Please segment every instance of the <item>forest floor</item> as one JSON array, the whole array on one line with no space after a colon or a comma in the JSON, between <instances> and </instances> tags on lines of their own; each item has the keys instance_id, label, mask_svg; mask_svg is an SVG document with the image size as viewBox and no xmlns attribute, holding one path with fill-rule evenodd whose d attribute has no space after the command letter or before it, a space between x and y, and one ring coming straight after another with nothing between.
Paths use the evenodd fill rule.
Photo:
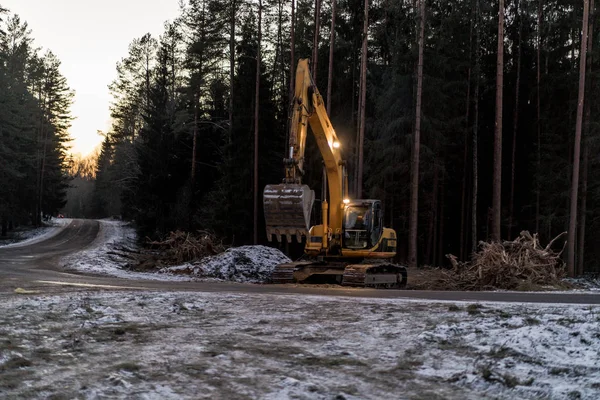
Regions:
<instances>
[{"instance_id":1,"label":"forest floor","mask_svg":"<svg viewBox=\"0 0 600 400\"><path fill-rule=\"evenodd\" d=\"M46 296L1 295L0 308L0 391L4 398L81 398L162 399L195 398L227 399L250 398L275 399L367 399L390 398L421 399L540 399L596 399L600 397L600 311L599 306L450 302L398 299L367 299L326 296L129 291L112 292L84 292Z\"/></svg>"}]
</instances>

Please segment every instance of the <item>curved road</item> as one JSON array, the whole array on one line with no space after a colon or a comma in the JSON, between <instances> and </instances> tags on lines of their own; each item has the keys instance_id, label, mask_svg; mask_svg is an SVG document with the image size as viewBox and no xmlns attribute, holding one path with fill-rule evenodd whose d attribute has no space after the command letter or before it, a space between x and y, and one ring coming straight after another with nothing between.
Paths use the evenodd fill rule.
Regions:
<instances>
[{"instance_id":1,"label":"curved road","mask_svg":"<svg viewBox=\"0 0 600 400\"><path fill-rule=\"evenodd\" d=\"M490 301L513 302L592 304L600 304L600 294L561 293L491 292L463 292L361 289L337 287L324 287L305 285L266 285L202 282L184 282L132 280L113 277L69 272L60 269L59 262L61 257L84 248L91 244L97 237L100 227L99 222L91 220L73 220L73 222L54 236L35 244L0 248L0 293L13 293L18 288L39 293L52 293L79 290L119 290L123 289L200 291L205 292L225 292L303 294L380 298L403 298L460 301Z\"/></svg>"}]
</instances>

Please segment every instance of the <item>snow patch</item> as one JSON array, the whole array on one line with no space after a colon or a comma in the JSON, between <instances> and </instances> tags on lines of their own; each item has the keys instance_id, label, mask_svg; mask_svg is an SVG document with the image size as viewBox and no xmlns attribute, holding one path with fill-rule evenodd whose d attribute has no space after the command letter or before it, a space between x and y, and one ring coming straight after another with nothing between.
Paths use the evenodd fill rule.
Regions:
<instances>
[{"instance_id":1,"label":"snow patch","mask_svg":"<svg viewBox=\"0 0 600 400\"><path fill-rule=\"evenodd\" d=\"M590 276L585 276L577 278L567 278L563 280L574 285L580 289L574 289L573 292L600 292L600 275L592 276L594 275L588 275Z\"/></svg>"},{"instance_id":2,"label":"snow patch","mask_svg":"<svg viewBox=\"0 0 600 400\"><path fill-rule=\"evenodd\" d=\"M88 273L114 276L127 279L137 279L169 281L189 281L190 277L176 276L167 273L159 274L136 272L122 269L130 261L119 250L126 248L134 251L138 249L137 240L137 235L134 228L127 222L116 220L105 219L99 220L100 226L97 238L85 249L62 258L61 265L67 269L72 269Z\"/></svg>"},{"instance_id":3,"label":"snow patch","mask_svg":"<svg viewBox=\"0 0 600 400\"><path fill-rule=\"evenodd\" d=\"M117 291L113 292L83 292L49 296L5 296L0 303L0 333L11 346L0 347L0 365L17 356L32 364L21 368L13 382L9 373L4 395L11 398L50 397L57 394L70 398L202 398L323 399L437 398L452 399L600 399L600 339L598 306L473 303L428 301L263 294Z\"/></svg>"},{"instance_id":4,"label":"snow patch","mask_svg":"<svg viewBox=\"0 0 600 400\"><path fill-rule=\"evenodd\" d=\"M163 268L156 273L136 272L123 268L132 260L127 258L127 250L139 251L137 243L137 235L134 228L126 222L115 220L100 220L100 229L97 238L85 249L67 256L61 260L61 265L65 268L95 274L109 275L127 279L134 279L174 281L221 280L240 282L259 283L268 282L275 265L292 261L277 249L264 246L246 246L231 248L223 253L194 262L181 265Z\"/></svg>"},{"instance_id":5,"label":"snow patch","mask_svg":"<svg viewBox=\"0 0 600 400\"><path fill-rule=\"evenodd\" d=\"M15 242L6 244L0 244L0 248L13 248L26 246L44 241L56 235L72 222L72 219L66 218L56 218L52 217L50 221L46 222L46 226L35 228L21 232L18 235Z\"/></svg>"},{"instance_id":6,"label":"snow patch","mask_svg":"<svg viewBox=\"0 0 600 400\"><path fill-rule=\"evenodd\" d=\"M166 272L175 273L188 272L195 276L202 278L210 278L229 281L255 283L263 283L268 282L275 267L279 264L292 261L278 249L260 245L255 246L244 246L231 248L223 253L213 256L207 257L199 261L178 266L164 268L159 272Z\"/></svg>"}]
</instances>

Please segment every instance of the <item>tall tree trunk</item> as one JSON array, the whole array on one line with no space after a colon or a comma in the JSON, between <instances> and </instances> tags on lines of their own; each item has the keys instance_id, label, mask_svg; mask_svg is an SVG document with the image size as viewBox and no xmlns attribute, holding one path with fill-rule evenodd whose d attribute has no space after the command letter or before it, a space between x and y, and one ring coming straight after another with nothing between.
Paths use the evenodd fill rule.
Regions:
<instances>
[{"instance_id":1,"label":"tall tree trunk","mask_svg":"<svg viewBox=\"0 0 600 400\"><path fill-rule=\"evenodd\" d=\"M493 202L492 235L491 233L492 240L499 241L501 238L501 202L502 172L502 127L503 83L504 55L504 0L499 0L498 33L497 60L496 91L496 119L495 124L494 147L493 189Z\"/></svg>"},{"instance_id":2,"label":"tall tree trunk","mask_svg":"<svg viewBox=\"0 0 600 400\"><path fill-rule=\"evenodd\" d=\"M296 66L295 65L295 0L292 0L291 5L291 16L290 39L290 64L289 101L291 105L294 95L294 90L295 78L294 80ZM286 140L286 148L288 142Z\"/></svg>"},{"instance_id":3,"label":"tall tree trunk","mask_svg":"<svg viewBox=\"0 0 600 400\"><path fill-rule=\"evenodd\" d=\"M419 179L420 140L421 126L422 87L423 85L423 61L424 41L425 19L425 0L421 0L420 5L420 21L418 47L417 86L416 100L415 123L415 128L413 142L411 176L411 196L410 209L409 232L409 267L417 267L417 248L418 226L418 201Z\"/></svg>"},{"instance_id":4,"label":"tall tree trunk","mask_svg":"<svg viewBox=\"0 0 600 400\"><path fill-rule=\"evenodd\" d=\"M480 70L480 0L476 0L476 43L475 64L476 78L474 98L475 98L474 111L473 138L472 136L473 143L472 147L473 159L473 174L471 216L471 249L472 253L475 253L478 245L478 187L478 133L479 111Z\"/></svg>"},{"instance_id":5,"label":"tall tree trunk","mask_svg":"<svg viewBox=\"0 0 600 400\"><path fill-rule=\"evenodd\" d=\"M201 91L200 83L198 83L198 87L194 89L197 91L194 95L194 118L193 141L192 156L191 179L191 198L193 199L195 195L195 183L196 169L197 147L198 124L199 114L199 106ZM202 6L201 29L201 40L204 42L206 31L206 26L205 22L206 14L206 2L203 2ZM198 72L201 76L203 72L204 51L201 51L198 68ZM190 206L190 213L189 218L191 226L192 214L192 209Z\"/></svg>"},{"instance_id":6,"label":"tall tree trunk","mask_svg":"<svg viewBox=\"0 0 600 400\"><path fill-rule=\"evenodd\" d=\"M229 44L230 50L230 57L229 61L230 65L230 87L229 110L228 118L229 120L229 143L231 143L233 136L233 118L234 96L234 88L235 66L235 29L236 7L236 0L231 0L230 32Z\"/></svg>"},{"instance_id":7,"label":"tall tree trunk","mask_svg":"<svg viewBox=\"0 0 600 400\"><path fill-rule=\"evenodd\" d=\"M329 64L328 75L327 98L327 111L330 116L331 114L331 102L332 90L333 68L334 51L335 39L335 28L336 6L336 0L332 0L332 16L330 38L330 45Z\"/></svg>"},{"instance_id":8,"label":"tall tree trunk","mask_svg":"<svg viewBox=\"0 0 600 400\"><path fill-rule=\"evenodd\" d=\"M191 179L192 193L194 186L195 182L196 168L197 141L198 125L198 97L195 93L194 98L194 120L193 137L192 156L191 175Z\"/></svg>"},{"instance_id":9,"label":"tall tree trunk","mask_svg":"<svg viewBox=\"0 0 600 400\"><path fill-rule=\"evenodd\" d=\"M431 202L429 223L426 253L423 258L424 262L434 265L435 261L435 253L434 249L436 245L436 234L437 220L438 200L439 174L437 160L434 164L432 196Z\"/></svg>"},{"instance_id":10,"label":"tall tree trunk","mask_svg":"<svg viewBox=\"0 0 600 400\"><path fill-rule=\"evenodd\" d=\"M279 77L280 79L278 91L281 93L281 100L285 105L286 95L286 81L285 83L286 75L285 48L284 43L284 35L283 31L284 21L284 10L285 0L278 0L278 45L280 50L279 65Z\"/></svg>"},{"instance_id":11,"label":"tall tree trunk","mask_svg":"<svg viewBox=\"0 0 600 400\"><path fill-rule=\"evenodd\" d=\"M364 7L364 23L362 43L361 72L360 110L359 119L359 132L358 155L357 188L357 198L362 198L363 174L364 143L366 119L366 94L367 90L366 83L367 68L368 48L368 27L369 5L369 0L365 0Z\"/></svg>"},{"instance_id":12,"label":"tall tree trunk","mask_svg":"<svg viewBox=\"0 0 600 400\"><path fill-rule=\"evenodd\" d=\"M46 160L48 145L48 130L45 130L43 138L43 146L41 164L40 176L39 201L39 213L38 218L41 218L41 214L43 214L43 209L44 187L44 182L45 172ZM39 220L39 224L41 225L41 220Z\"/></svg>"},{"instance_id":13,"label":"tall tree trunk","mask_svg":"<svg viewBox=\"0 0 600 400\"><path fill-rule=\"evenodd\" d=\"M465 138L463 158L463 172L461 194L461 211L460 234L459 257L460 260L464 260L465 250L465 236L466 214L467 182L468 168L467 170L468 162L468 134L466 134Z\"/></svg>"},{"instance_id":14,"label":"tall tree trunk","mask_svg":"<svg viewBox=\"0 0 600 400\"><path fill-rule=\"evenodd\" d=\"M177 52L177 39L174 37L171 38L171 44L170 48L171 54L171 61L170 65L171 71L171 95L172 107L171 109L174 114L174 112L177 96L177 69L178 65ZM171 24L169 29L173 29Z\"/></svg>"},{"instance_id":15,"label":"tall tree trunk","mask_svg":"<svg viewBox=\"0 0 600 400\"><path fill-rule=\"evenodd\" d=\"M293 101L294 96L295 76L295 68L296 70L295 60L295 0L291 1L290 44L290 58L289 81L289 92L288 109L291 113L291 105ZM287 120L286 139L284 145L284 155L288 154L289 136L290 126L289 128L290 119L291 115L289 115ZM286 254L290 254L287 251Z\"/></svg>"},{"instance_id":16,"label":"tall tree trunk","mask_svg":"<svg viewBox=\"0 0 600 400\"><path fill-rule=\"evenodd\" d=\"M261 56L262 23L262 0L259 0L258 5L258 39L256 65L255 97L254 131L254 205L253 238L254 244L258 244L258 201L259 197L258 188L258 161L259 129L259 116L260 94Z\"/></svg>"},{"instance_id":17,"label":"tall tree trunk","mask_svg":"<svg viewBox=\"0 0 600 400\"><path fill-rule=\"evenodd\" d=\"M467 169L468 155L469 122L470 108L471 74L472 56L473 16L472 11L471 9L470 20L469 49L469 60L467 76L467 88L465 114L465 131L464 142L463 165L462 187L461 194L461 210L460 243L459 254L460 260L464 260L465 250L465 230L466 208L466 201L467 181L468 167Z\"/></svg>"},{"instance_id":18,"label":"tall tree trunk","mask_svg":"<svg viewBox=\"0 0 600 400\"><path fill-rule=\"evenodd\" d=\"M513 123L512 153L511 166L511 180L510 193L509 212L508 235L508 240L512 240L512 231L514 215L514 199L515 177L516 151L519 108L520 79L521 71L522 38L523 19L519 10L519 0L516 0L516 8L515 12L519 19L518 44L517 63L516 67L517 69L516 74L517 72L515 87L515 103Z\"/></svg>"},{"instance_id":19,"label":"tall tree trunk","mask_svg":"<svg viewBox=\"0 0 600 400\"><path fill-rule=\"evenodd\" d=\"M356 103L360 95L360 78L358 83L359 87L357 96L355 96L356 80L356 70L355 66L357 62L357 52L353 45L352 56L352 100L351 104L352 116L352 128L356 130L357 134L356 135L354 158L354 166L356 170L357 168L358 130L358 121L359 115L358 111L356 107ZM356 109L356 116L354 113Z\"/></svg>"},{"instance_id":20,"label":"tall tree trunk","mask_svg":"<svg viewBox=\"0 0 600 400\"><path fill-rule=\"evenodd\" d=\"M579 229L578 236L578 247L577 268L576 273L579 277L583 274L584 270L585 237L586 218L587 208L587 203L588 183L587 185L589 151L588 146L589 146L584 140L583 147L582 176L580 212L580 222L578 228Z\"/></svg>"},{"instance_id":21,"label":"tall tree trunk","mask_svg":"<svg viewBox=\"0 0 600 400\"><path fill-rule=\"evenodd\" d=\"M283 65L283 51L282 34L283 36L282 27L283 25L282 20L283 16L282 3L283 0L277 0L277 28L275 50L275 54L273 58L272 76L270 83L271 90L274 95L278 92L280 87L285 87L285 75L280 67ZM282 96L282 100L286 97Z\"/></svg>"},{"instance_id":22,"label":"tall tree trunk","mask_svg":"<svg viewBox=\"0 0 600 400\"><path fill-rule=\"evenodd\" d=\"M535 231L539 233L540 225L540 194L541 188L539 175L541 172L541 109L540 105L541 91L541 57L542 37L541 33L542 15L542 0L539 0L538 5L537 43L537 88L537 147L536 162L537 166L536 173L536 199L535 214Z\"/></svg>"},{"instance_id":23,"label":"tall tree trunk","mask_svg":"<svg viewBox=\"0 0 600 400\"><path fill-rule=\"evenodd\" d=\"M585 112L583 147L582 183L581 188L580 218L578 240L577 275L582 275L584 271L585 237L586 216L587 212L588 172L589 146L590 132L591 110L593 96L591 94L593 86L593 77L592 73L593 65L593 39L595 12L594 0L590 0L590 13L588 37L588 42L587 42L589 57L587 61L588 69L586 76L588 80L587 89L587 96L584 102Z\"/></svg>"},{"instance_id":24,"label":"tall tree trunk","mask_svg":"<svg viewBox=\"0 0 600 400\"><path fill-rule=\"evenodd\" d=\"M575 276L575 247L577 223L577 213L579 178L580 157L581 137L583 114L583 108L585 87L586 65L589 12L589 0L584 0L584 12L583 16L580 58L579 91L578 98L576 127L573 158L572 183L570 201L570 220L568 234L568 272L571 277Z\"/></svg>"},{"instance_id":25,"label":"tall tree trunk","mask_svg":"<svg viewBox=\"0 0 600 400\"><path fill-rule=\"evenodd\" d=\"M315 0L315 12L314 16L315 20L315 26L313 46L312 59L312 73L313 79L316 84L317 78L318 51L320 31L320 18L321 4L321 0Z\"/></svg>"},{"instance_id":26,"label":"tall tree trunk","mask_svg":"<svg viewBox=\"0 0 600 400\"><path fill-rule=\"evenodd\" d=\"M148 53L148 48L145 48L144 50L146 54L145 55L146 66L145 71L145 107L149 107L150 101L150 93L151 77L150 60L150 56Z\"/></svg>"},{"instance_id":27,"label":"tall tree trunk","mask_svg":"<svg viewBox=\"0 0 600 400\"><path fill-rule=\"evenodd\" d=\"M445 186L446 181L445 172L445 168L442 168L442 174L440 192L439 220L438 241L438 245L436 263L437 266L443 266L444 254L445 239L444 234L445 204L445 195L446 197ZM446 157L442 157L442 165L445 165L444 158Z\"/></svg>"},{"instance_id":28,"label":"tall tree trunk","mask_svg":"<svg viewBox=\"0 0 600 400\"><path fill-rule=\"evenodd\" d=\"M43 141L45 136L45 131L44 127L45 123L45 98L42 91L42 83L39 84L38 91L38 98L40 102L41 109L40 116L40 128L37 136L36 167L36 189L32 222L33 226L41 226L41 208L42 186L42 164L43 152L45 152Z\"/></svg>"}]
</instances>

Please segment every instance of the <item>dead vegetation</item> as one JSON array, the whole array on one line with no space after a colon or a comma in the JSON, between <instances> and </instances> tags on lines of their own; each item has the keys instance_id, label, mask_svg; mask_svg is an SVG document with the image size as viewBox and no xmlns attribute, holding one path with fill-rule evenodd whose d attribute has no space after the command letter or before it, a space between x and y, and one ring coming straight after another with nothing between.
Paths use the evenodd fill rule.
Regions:
<instances>
[{"instance_id":1,"label":"dead vegetation","mask_svg":"<svg viewBox=\"0 0 600 400\"><path fill-rule=\"evenodd\" d=\"M154 270L167 266L176 265L214 255L224 252L227 248L219 238L211 232L200 230L193 233L180 231L178 230L169 233L165 239L161 240L153 240L147 239L146 243L148 247L147 251L143 251L136 255L134 262L127 265L131 269L142 271Z\"/></svg>"},{"instance_id":2,"label":"dead vegetation","mask_svg":"<svg viewBox=\"0 0 600 400\"><path fill-rule=\"evenodd\" d=\"M167 238L162 241L148 241L148 244L151 248L159 250L167 257L177 264L202 258L208 256L218 254L224 252L226 248L216 235L207 231L199 231L193 233L178 231L170 232Z\"/></svg>"},{"instance_id":3,"label":"dead vegetation","mask_svg":"<svg viewBox=\"0 0 600 400\"><path fill-rule=\"evenodd\" d=\"M442 270L429 282L432 289L455 290L493 290L497 289L512 290L525 290L530 287L538 289L548 286L560 287L565 285L562 281L566 272L564 263L561 258L564 245L558 253L552 249L554 243L566 234L565 232L555 237L545 248L540 244L538 235L523 231L518 238L512 241L494 242L480 242L480 250L473 255L472 262L460 262L453 254L446 255L452 265L452 269Z\"/></svg>"}]
</instances>

